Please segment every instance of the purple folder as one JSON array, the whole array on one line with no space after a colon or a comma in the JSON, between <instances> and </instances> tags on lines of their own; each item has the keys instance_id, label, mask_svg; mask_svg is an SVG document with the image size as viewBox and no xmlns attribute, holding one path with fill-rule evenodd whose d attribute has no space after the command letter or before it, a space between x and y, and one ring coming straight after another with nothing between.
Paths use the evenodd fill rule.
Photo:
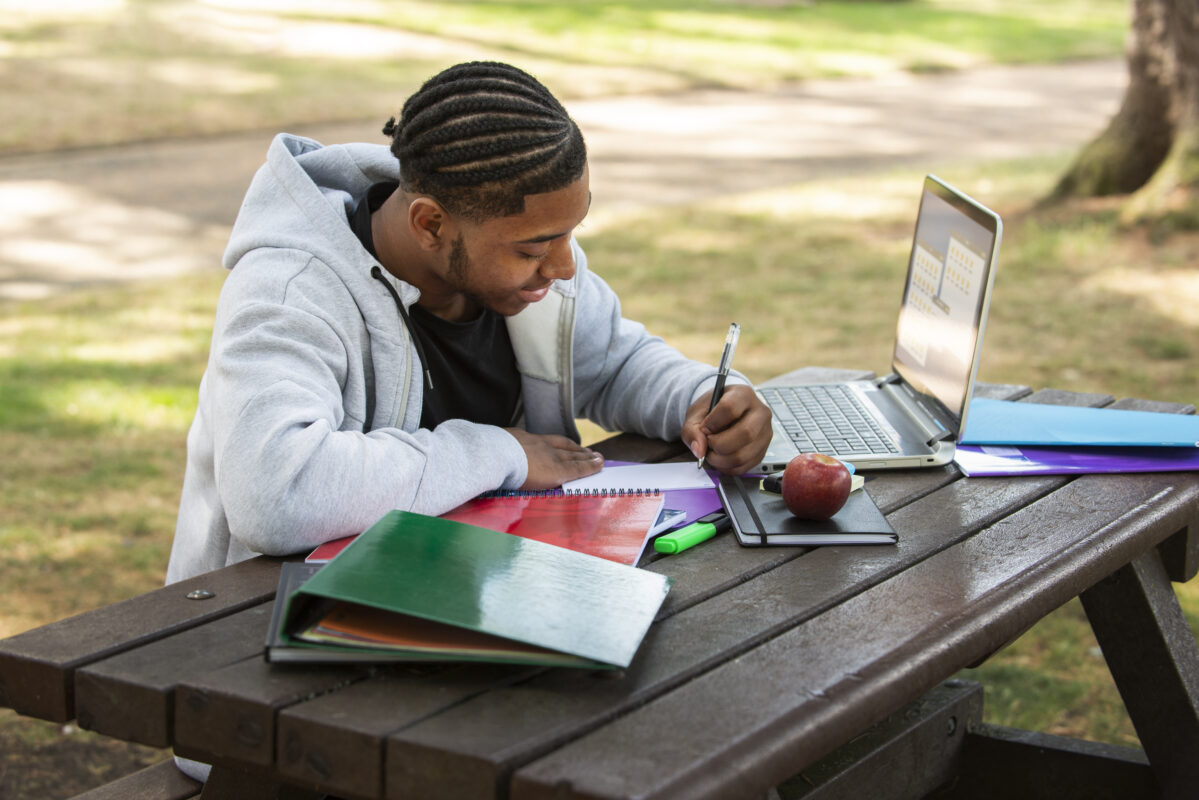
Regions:
<instances>
[{"instance_id":1,"label":"purple folder","mask_svg":"<svg viewBox=\"0 0 1199 800\"><path fill-rule=\"evenodd\" d=\"M684 517L675 523L674 528L689 524L702 517L720 510L722 506L717 488L713 485L711 489L680 489L664 491L664 508L681 510L685 513ZM606 466L632 465L638 462L632 462L612 460L605 462ZM709 471L709 475L716 481L715 472Z\"/></svg>"},{"instance_id":2,"label":"purple folder","mask_svg":"<svg viewBox=\"0 0 1199 800\"><path fill-rule=\"evenodd\" d=\"M955 461L966 476L1051 475L1097 473L1190 471L1199 470L1199 448L1193 447L1080 446L1074 447L957 445Z\"/></svg>"}]
</instances>

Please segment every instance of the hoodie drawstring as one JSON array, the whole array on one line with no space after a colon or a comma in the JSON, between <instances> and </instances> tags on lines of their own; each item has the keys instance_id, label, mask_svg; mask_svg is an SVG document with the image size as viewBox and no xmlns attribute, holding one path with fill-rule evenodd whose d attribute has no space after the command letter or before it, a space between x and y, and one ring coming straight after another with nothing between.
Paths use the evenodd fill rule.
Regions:
<instances>
[{"instance_id":1,"label":"hoodie drawstring","mask_svg":"<svg viewBox=\"0 0 1199 800\"><path fill-rule=\"evenodd\" d=\"M425 374L428 390L433 390L433 383L421 339L414 327L398 293L389 281L383 275L381 267L377 266L372 266L371 273L372 277L381 282L391 294L400 315L414 343Z\"/></svg>"}]
</instances>

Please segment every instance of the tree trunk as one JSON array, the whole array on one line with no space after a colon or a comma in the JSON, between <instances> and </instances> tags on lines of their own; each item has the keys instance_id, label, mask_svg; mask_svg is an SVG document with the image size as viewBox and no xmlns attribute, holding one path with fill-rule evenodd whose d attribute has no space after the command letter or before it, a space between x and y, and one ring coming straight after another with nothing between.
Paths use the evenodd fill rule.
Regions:
<instances>
[{"instance_id":1,"label":"tree trunk","mask_svg":"<svg viewBox=\"0 0 1199 800\"><path fill-rule=\"evenodd\" d=\"M1051 194L1051 201L1072 197L1131 194L1124 217L1133 220L1168 216L1199 220L1199 0L1132 0L1132 27L1127 50L1129 81L1122 104L1106 130L1085 147Z\"/></svg>"},{"instance_id":2,"label":"tree trunk","mask_svg":"<svg viewBox=\"0 0 1199 800\"><path fill-rule=\"evenodd\" d=\"M1189 228L1199 227L1199 0L1157 0L1165 5L1173 132L1171 147L1164 160L1147 183L1136 192L1125 209L1125 217L1134 220L1159 219L1172 221L1176 225Z\"/></svg>"}]
</instances>

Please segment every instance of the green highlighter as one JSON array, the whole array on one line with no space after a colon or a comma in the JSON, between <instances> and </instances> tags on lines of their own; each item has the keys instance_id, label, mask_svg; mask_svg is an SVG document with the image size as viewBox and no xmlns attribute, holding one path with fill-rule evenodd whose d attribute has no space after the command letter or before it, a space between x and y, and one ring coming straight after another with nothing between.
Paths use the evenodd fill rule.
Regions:
<instances>
[{"instance_id":1,"label":"green highlighter","mask_svg":"<svg viewBox=\"0 0 1199 800\"><path fill-rule=\"evenodd\" d=\"M658 537L654 542L655 551L666 554L671 554L680 552L712 538L731 527L731 519L723 510L705 516L678 530Z\"/></svg>"}]
</instances>

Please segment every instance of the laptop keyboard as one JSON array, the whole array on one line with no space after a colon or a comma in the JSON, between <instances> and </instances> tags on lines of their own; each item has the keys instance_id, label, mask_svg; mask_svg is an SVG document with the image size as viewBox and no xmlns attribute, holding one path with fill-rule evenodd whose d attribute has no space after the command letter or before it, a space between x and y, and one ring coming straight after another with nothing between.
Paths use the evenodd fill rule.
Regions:
<instances>
[{"instance_id":1,"label":"laptop keyboard","mask_svg":"<svg viewBox=\"0 0 1199 800\"><path fill-rule=\"evenodd\" d=\"M896 446L854 393L845 385L818 385L814 386L758 387L760 392L770 406L777 419L800 452L817 452L832 455L865 454L885 454L897 452Z\"/></svg>"}]
</instances>

